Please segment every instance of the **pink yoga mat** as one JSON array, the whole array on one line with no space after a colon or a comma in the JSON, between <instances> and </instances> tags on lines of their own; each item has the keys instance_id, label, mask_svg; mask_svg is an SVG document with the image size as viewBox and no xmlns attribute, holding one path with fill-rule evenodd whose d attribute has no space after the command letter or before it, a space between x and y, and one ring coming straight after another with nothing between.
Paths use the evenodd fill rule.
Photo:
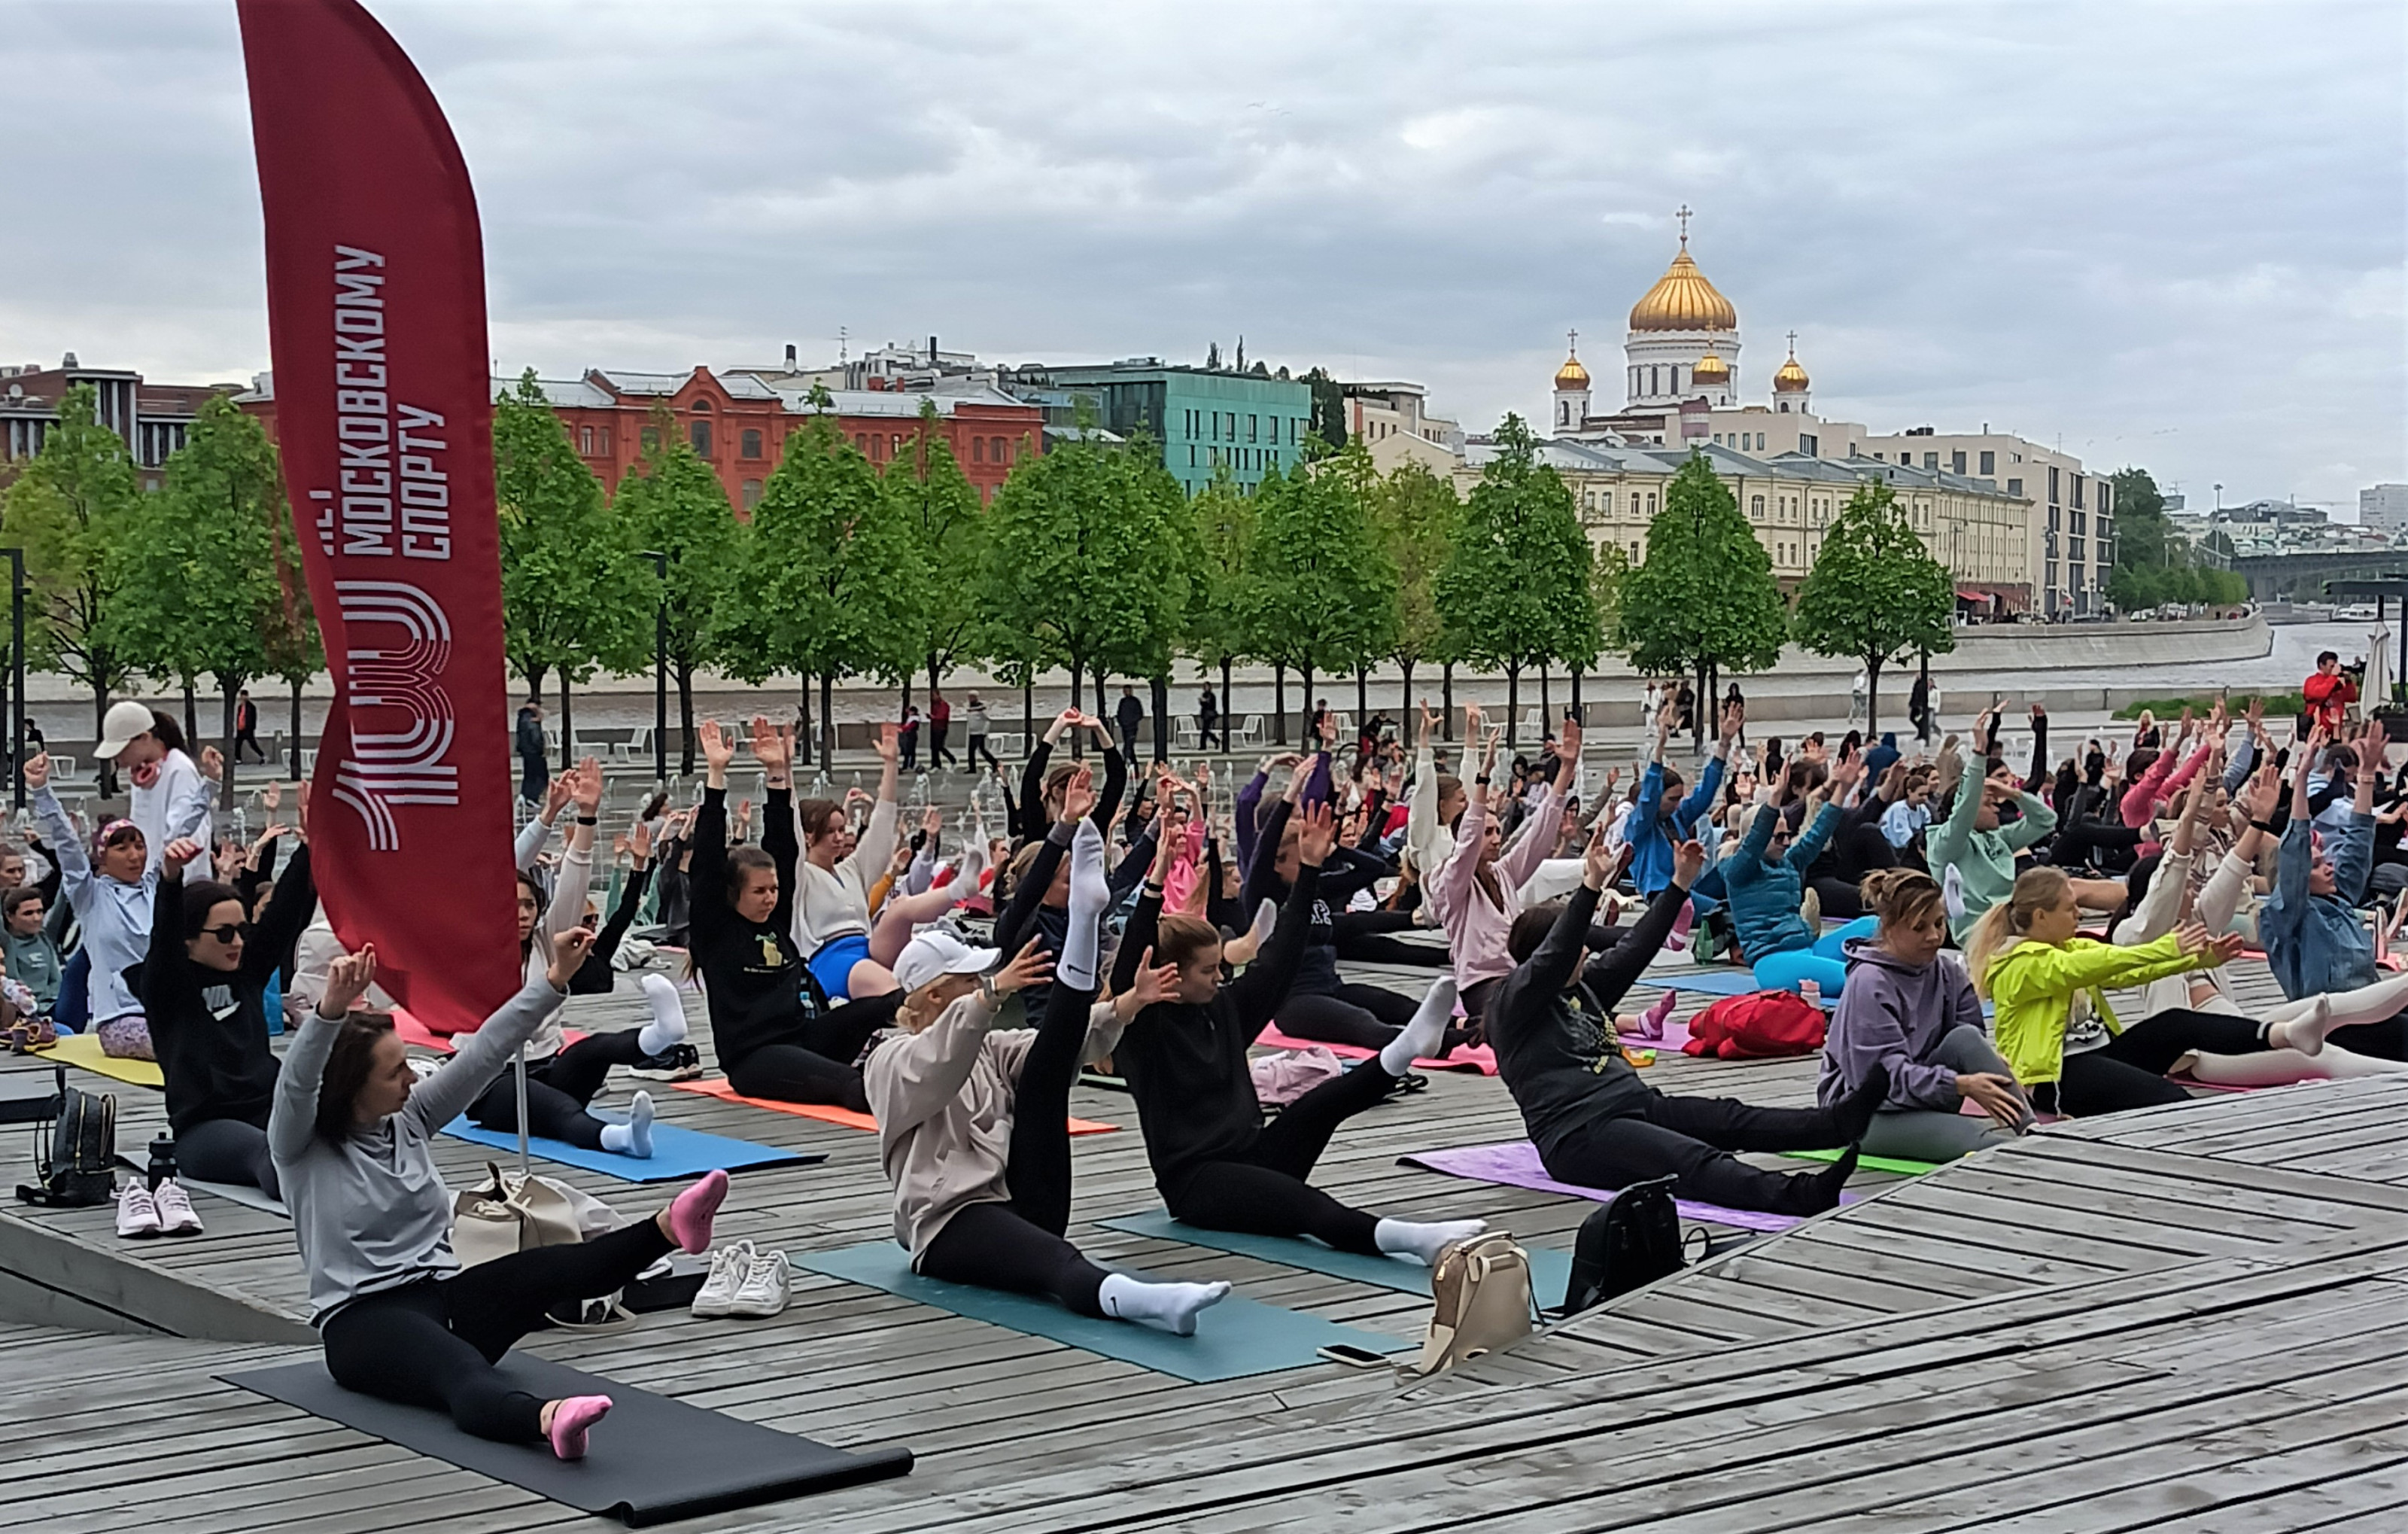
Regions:
<instances>
[{"instance_id":1,"label":"pink yoga mat","mask_svg":"<svg viewBox=\"0 0 2408 1534\"><path fill-rule=\"evenodd\" d=\"M1398 1163L1472 1180L1610 1203L1614 1192L1557 1182L1547 1175L1534 1145L1522 1141L1437 1150L1401 1156ZM1681 1198L1675 1202L1682 1217L1759 1232L1782 1232L1799 1225L1803 1217L1734 1209ZM1853 1196L1842 1194L1842 1202L1853 1201Z\"/></svg>"},{"instance_id":2,"label":"pink yoga mat","mask_svg":"<svg viewBox=\"0 0 2408 1534\"><path fill-rule=\"evenodd\" d=\"M1413 1064L1426 1069L1475 1070L1489 1076L1496 1076L1498 1069L1493 1051L1486 1045L1461 1045L1443 1060L1426 1059L1416 1060ZM1282 1033L1273 1025L1265 1029L1255 1041L1265 1047L1296 1050L1321 1047L1342 1058L1361 1059L1372 1057L1377 1052L1370 1049L1346 1044L1296 1039Z\"/></svg>"},{"instance_id":3,"label":"pink yoga mat","mask_svg":"<svg viewBox=\"0 0 2408 1534\"><path fill-rule=\"evenodd\" d=\"M454 1052L456 1047L452 1036L437 1034L406 1010L395 1006L392 1013L394 1024L394 1031L404 1043L447 1054ZM562 1029L564 1046L580 1041L587 1036L582 1030Z\"/></svg>"}]
</instances>

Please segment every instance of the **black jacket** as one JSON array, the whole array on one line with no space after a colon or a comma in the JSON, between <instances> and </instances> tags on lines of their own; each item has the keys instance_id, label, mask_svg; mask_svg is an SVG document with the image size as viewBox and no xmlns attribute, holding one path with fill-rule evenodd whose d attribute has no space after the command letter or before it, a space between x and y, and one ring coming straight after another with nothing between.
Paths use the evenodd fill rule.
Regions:
<instances>
[{"instance_id":1,"label":"black jacket","mask_svg":"<svg viewBox=\"0 0 2408 1534\"><path fill-rule=\"evenodd\" d=\"M265 984L288 955L315 910L317 899L306 844L291 859L260 923L245 942L241 964L232 973L205 968L189 958L182 935L183 881L163 875L156 891L150 949L135 982L158 1062L164 1073L170 1127L179 1134L202 1122L235 1119L265 1129L278 1078L278 1061L269 1049L264 995Z\"/></svg>"}]
</instances>

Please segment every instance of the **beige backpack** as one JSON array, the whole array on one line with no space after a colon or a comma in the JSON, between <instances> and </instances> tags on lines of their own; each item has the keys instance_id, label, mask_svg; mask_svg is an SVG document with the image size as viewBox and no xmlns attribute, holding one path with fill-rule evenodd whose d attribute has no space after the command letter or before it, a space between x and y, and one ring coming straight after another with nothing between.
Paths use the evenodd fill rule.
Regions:
<instances>
[{"instance_id":1,"label":"beige backpack","mask_svg":"<svg viewBox=\"0 0 2408 1534\"><path fill-rule=\"evenodd\" d=\"M1419 1357L1408 1371L1424 1375L1455 1367L1508 1345L1531 1333L1534 1311L1532 1283L1527 1254L1506 1232L1491 1231L1446 1247L1431 1275L1435 1308Z\"/></svg>"}]
</instances>

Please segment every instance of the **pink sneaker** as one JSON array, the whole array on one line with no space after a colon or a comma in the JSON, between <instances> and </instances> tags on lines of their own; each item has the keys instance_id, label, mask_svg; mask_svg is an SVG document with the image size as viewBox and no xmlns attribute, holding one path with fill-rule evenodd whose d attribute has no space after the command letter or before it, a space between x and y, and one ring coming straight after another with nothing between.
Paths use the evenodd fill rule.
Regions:
<instances>
[{"instance_id":1,"label":"pink sneaker","mask_svg":"<svg viewBox=\"0 0 2408 1534\"><path fill-rule=\"evenodd\" d=\"M589 1429L611 1410L612 1399L606 1396L585 1396L564 1398L555 1409L548 1436L556 1456L563 1460L580 1460L587 1453Z\"/></svg>"},{"instance_id":2,"label":"pink sneaker","mask_svg":"<svg viewBox=\"0 0 2408 1534\"><path fill-rule=\"evenodd\" d=\"M711 1244L712 1222L728 1190L728 1175L724 1169L713 1169L673 1199L668 1211L671 1238L687 1254L698 1254L709 1250Z\"/></svg>"}]
</instances>

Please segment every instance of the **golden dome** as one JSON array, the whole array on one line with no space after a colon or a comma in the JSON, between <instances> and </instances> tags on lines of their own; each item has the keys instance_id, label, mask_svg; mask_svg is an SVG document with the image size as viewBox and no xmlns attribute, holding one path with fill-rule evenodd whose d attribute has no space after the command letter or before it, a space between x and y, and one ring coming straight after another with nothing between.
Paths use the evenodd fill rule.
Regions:
<instances>
[{"instance_id":1,"label":"golden dome","mask_svg":"<svg viewBox=\"0 0 2408 1534\"><path fill-rule=\"evenodd\" d=\"M1783 394L1804 392L1809 388L1809 376L1796 359L1793 349L1787 359L1776 372L1771 382L1774 393Z\"/></svg>"},{"instance_id":2,"label":"golden dome","mask_svg":"<svg viewBox=\"0 0 2408 1534\"><path fill-rule=\"evenodd\" d=\"M1568 360L1559 369L1555 378L1555 388L1558 391L1587 391L1591 381L1589 373L1575 356L1568 356Z\"/></svg>"},{"instance_id":3,"label":"golden dome","mask_svg":"<svg viewBox=\"0 0 2408 1534\"><path fill-rule=\"evenodd\" d=\"M1727 365L1710 348L1692 368L1691 380L1698 385L1727 385L1731 378Z\"/></svg>"},{"instance_id":4,"label":"golden dome","mask_svg":"<svg viewBox=\"0 0 2408 1534\"><path fill-rule=\"evenodd\" d=\"M1736 308L1705 278L1686 251L1685 239L1667 271L1630 311L1628 326L1634 332L1702 331L1737 332Z\"/></svg>"}]
</instances>

